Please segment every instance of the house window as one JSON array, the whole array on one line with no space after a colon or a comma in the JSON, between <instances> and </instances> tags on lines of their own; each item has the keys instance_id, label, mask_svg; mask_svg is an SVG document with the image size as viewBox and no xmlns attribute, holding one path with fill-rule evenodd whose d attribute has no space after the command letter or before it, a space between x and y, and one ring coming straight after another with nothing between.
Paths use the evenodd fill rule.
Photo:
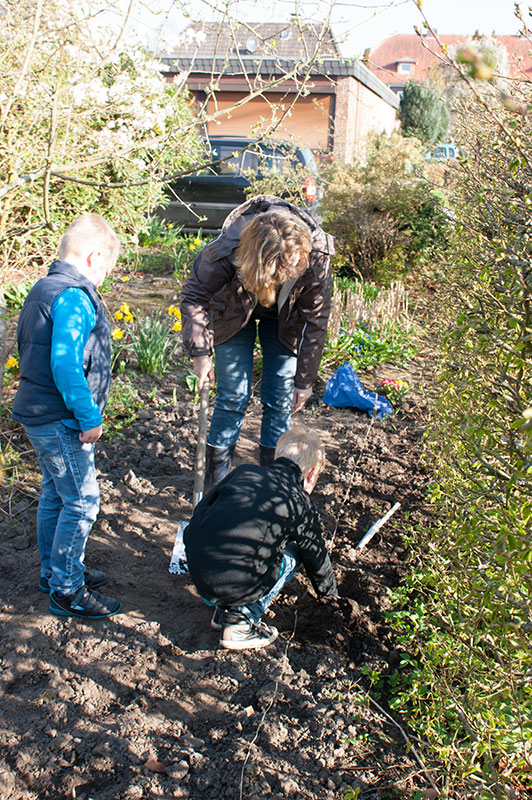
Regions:
<instances>
[{"instance_id":1,"label":"house window","mask_svg":"<svg viewBox=\"0 0 532 800\"><path fill-rule=\"evenodd\" d=\"M411 63L403 62L399 62L398 65L398 73L409 74L413 72L413 64Z\"/></svg>"}]
</instances>

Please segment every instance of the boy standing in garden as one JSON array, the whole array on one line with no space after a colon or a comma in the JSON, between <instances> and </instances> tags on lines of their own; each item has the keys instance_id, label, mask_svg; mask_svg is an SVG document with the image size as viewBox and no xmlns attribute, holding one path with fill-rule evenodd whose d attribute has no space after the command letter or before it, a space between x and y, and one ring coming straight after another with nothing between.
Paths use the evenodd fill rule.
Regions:
<instances>
[{"instance_id":1,"label":"boy standing in garden","mask_svg":"<svg viewBox=\"0 0 532 800\"><path fill-rule=\"evenodd\" d=\"M85 546L92 526L98 514L100 498L94 459L95 443L102 435L102 416L108 398L111 375L110 364L110 327L96 290L115 266L120 247L118 238L112 228L97 214L83 214L72 222L60 241L57 260L52 263L47 274L32 287L21 310L17 331L21 378L13 406L13 417L22 423L36 452L42 472L42 483L37 515L37 532L41 563L40 590L50 594L49 608L55 615L100 618L111 616L120 610L121 602L93 590L107 579L103 571L86 569L84 563Z\"/></svg>"},{"instance_id":2,"label":"boy standing in garden","mask_svg":"<svg viewBox=\"0 0 532 800\"><path fill-rule=\"evenodd\" d=\"M221 630L220 643L223 648L234 650L263 648L273 642L278 636L277 628L261 623L261 617L282 588L293 576L302 562L317 594L322 597L334 598L338 596L330 559L323 539L321 524L317 510L310 496L324 462L324 451L317 436L302 428L293 428L281 435L276 446L274 463L269 466L249 464L239 466L213 488L196 507L184 534L184 540L190 576L202 598L215 608L211 624L214 629Z\"/></svg>"}]
</instances>

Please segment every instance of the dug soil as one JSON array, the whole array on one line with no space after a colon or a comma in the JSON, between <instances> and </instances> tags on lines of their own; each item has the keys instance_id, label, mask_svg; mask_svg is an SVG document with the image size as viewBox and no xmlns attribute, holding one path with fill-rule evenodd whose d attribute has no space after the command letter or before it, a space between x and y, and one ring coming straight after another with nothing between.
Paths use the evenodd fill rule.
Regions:
<instances>
[{"instance_id":1,"label":"dug soil","mask_svg":"<svg viewBox=\"0 0 532 800\"><path fill-rule=\"evenodd\" d=\"M401 668L402 654L385 614L390 608L389 591L400 584L408 567L404 531L427 523L426 486L428 477L423 466L424 383L430 371L430 358L420 354L402 370L384 367L361 378L373 390L385 375L410 380L413 388L394 417L378 422L363 412L323 406L321 383L297 420L320 433L327 448L327 464L313 495L322 518L341 597L340 601L318 601L304 574L300 572L269 610L267 620L281 631L276 643L261 651L230 652L220 648L209 609L198 597L187 575L170 574L168 567L179 520L190 518L198 417L196 404L184 384L182 363L158 380L134 373L134 384L146 403L131 426L96 445L102 508L87 548L87 564L107 572L105 591L123 601L122 612L106 621L57 618L49 613L47 596L38 590L39 562L35 531L38 484L34 455L20 427L3 422L4 434L22 455L27 477L11 493L0 524L0 679L2 715L0 721L0 797L4 800L183 798L202 800L277 798L408 798L431 784L412 735L387 704L386 678ZM257 461L261 387L257 382L234 462ZM355 548L367 529L398 501L402 506L363 550Z\"/></svg>"}]
</instances>

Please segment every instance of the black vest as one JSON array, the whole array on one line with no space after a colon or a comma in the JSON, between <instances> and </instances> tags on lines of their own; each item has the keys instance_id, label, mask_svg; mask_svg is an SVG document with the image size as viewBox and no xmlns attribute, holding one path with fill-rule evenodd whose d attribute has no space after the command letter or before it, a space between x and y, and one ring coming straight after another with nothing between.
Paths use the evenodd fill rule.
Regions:
<instances>
[{"instance_id":1,"label":"black vest","mask_svg":"<svg viewBox=\"0 0 532 800\"><path fill-rule=\"evenodd\" d=\"M93 398L103 413L108 398L110 382L110 326L93 283L78 272L74 265L58 260L53 262L47 275L39 280L31 289L20 313L17 329L20 377L20 383L13 404L12 418L29 425L37 425L59 420L76 418L73 412L67 409L53 379L51 368L51 346L53 322L51 316L51 308L56 297L67 288L80 288L86 292L96 312L96 324L90 335L84 351L83 370Z\"/></svg>"}]
</instances>

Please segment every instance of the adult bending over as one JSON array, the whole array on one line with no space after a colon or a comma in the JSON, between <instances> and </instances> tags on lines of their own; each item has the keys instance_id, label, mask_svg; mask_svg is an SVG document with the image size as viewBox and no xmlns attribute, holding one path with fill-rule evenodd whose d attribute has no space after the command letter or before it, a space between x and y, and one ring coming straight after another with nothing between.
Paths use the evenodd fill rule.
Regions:
<instances>
[{"instance_id":1,"label":"adult bending over","mask_svg":"<svg viewBox=\"0 0 532 800\"><path fill-rule=\"evenodd\" d=\"M260 440L260 464L272 464L277 440L290 426L292 413L299 410L310 396L317 374L325 341L331 294L331 257L334 253L334 242L305 211L278 197L263 195L252 198L231 212L217 238L205 246L195 260L181 294L184 346L193 360L193 367L201 388L207 380L214 382L213 345L216 363L217 395L207 441L206 488L221 480L231 469L233 455L251 393L254 349L257 331L262 350L261 398L263 410Z\"/></svg>"}]
</instances>

